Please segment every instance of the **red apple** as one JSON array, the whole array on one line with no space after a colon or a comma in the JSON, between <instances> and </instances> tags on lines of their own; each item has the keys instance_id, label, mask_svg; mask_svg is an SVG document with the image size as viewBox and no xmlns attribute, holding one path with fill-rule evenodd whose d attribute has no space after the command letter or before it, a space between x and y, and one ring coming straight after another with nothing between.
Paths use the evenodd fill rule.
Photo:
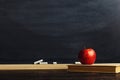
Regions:
<instances>
[{"instance_id":1,"label":"red apple","mask_svg":"<svg viewBox=\"0 0 120 80\"><path fill-rule=\"evenodd\" d=\"M79 61L83 64L94 64L94 63L96 59L96 53L94 49L90 48L85 48L87 49L83 49L79 52L78 57Z\"/></svg>"}]
</instances>

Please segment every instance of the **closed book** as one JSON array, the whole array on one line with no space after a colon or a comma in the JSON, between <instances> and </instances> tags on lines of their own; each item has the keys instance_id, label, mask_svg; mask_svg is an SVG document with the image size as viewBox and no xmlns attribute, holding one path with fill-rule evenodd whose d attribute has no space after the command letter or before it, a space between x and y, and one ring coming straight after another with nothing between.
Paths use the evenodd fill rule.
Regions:
<instances>
[{"instance_id":1,"label":"closed book","mask_svg":"<svg viewBox=\"0 0 120 80\"><path fill-rule=\"evenodd\" d=\"M120 63L105 63L99 64L101 63L97 64L94 64L90 65L84 64L80 64L68 65L68 71L71 72L91 72L104 73L119 73L120 71Z\"/></svg>"}]
</instances>

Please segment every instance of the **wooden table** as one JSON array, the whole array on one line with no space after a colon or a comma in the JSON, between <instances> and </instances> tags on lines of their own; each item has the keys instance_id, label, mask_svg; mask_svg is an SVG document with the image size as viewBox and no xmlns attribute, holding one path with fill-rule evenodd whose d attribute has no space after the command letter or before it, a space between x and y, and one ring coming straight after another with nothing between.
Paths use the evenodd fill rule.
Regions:
<instances>
[{"instance_id":1,"label":"wooden table","mask_svg":"<svg viewBox=\"0 0 120 80\"><path fill-rule=\"evenodd\" d=\"M77 72L68 72L67 69L67 65L72 65L70 64L64 64L52 65L54 64L50 65L52 64L48 65L39 65L27 64L23 64L15 65L17 64L13 65L15 64L11 65L10 64L6 65L0 65L0 80L120 80L120 75L119 73L115 74L117 73L92 73L94 72L90 73L86 73L85 71L85 73L81 72L83 73Z\"/></svg>"}]
</instances>

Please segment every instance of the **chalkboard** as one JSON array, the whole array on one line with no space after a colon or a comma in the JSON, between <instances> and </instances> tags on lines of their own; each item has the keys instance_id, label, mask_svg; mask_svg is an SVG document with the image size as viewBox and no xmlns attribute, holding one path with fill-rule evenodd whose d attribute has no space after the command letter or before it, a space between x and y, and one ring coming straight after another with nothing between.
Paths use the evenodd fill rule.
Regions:
<instances>
[{"instance_id":1,"label":"chalkboard","mask_svg":"<svg viewBox=\"0 0 120 80\"><path fill-rule=\"evenodd\" d=\"M118 0L0 0L0 63L32 63L37 60L42 59L46 61L52 62L53 61L57 61L61 63L73 63L71 62L77 61L77 56L79 51L85 47L90 47L95 49L97 53L97 61L95 62L119 62L120 53L120 21L120 1Z\"/></svg>"}]
</instances>

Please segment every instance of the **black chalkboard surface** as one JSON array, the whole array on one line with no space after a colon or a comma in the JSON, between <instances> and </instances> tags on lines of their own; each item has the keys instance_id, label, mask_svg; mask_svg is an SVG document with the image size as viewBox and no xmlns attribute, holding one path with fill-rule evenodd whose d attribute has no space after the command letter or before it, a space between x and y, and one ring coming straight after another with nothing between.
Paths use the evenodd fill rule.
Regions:
<instances>
[{"instance_id":1,"label":"black chalkboard surface","mask_svg":"<svg viewBox=\"0 0 120 80\"><path fill-rule=\"evenodd\" d=\"M67 63L77 61L77 57L78 53L84 46L86 47L90 47L95 49L97 53L97 61L95 62L120 62L120 24L120 1L118 0L0 0L0 63L32 63L36 60L43 59L50 62L55 61L57 61L61 63Z\"/></svg>"}]
</instances>

